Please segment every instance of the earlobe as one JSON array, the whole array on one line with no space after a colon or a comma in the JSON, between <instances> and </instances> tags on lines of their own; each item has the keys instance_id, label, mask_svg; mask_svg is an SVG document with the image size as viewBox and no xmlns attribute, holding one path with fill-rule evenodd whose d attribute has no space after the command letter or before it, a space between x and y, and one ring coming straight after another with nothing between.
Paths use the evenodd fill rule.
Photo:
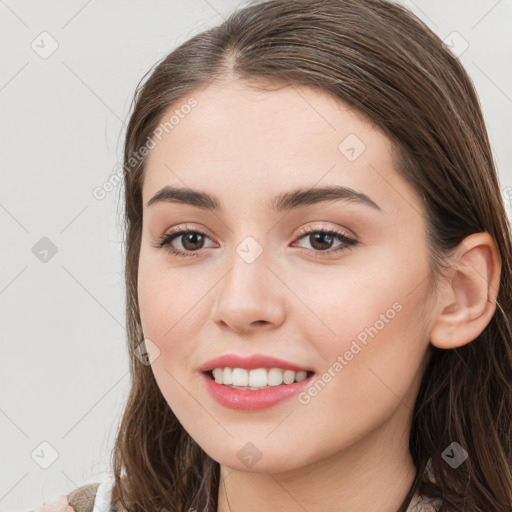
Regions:
<instances>
[{"instance_id":1,"label":"earlobe","mask_svg":"<svg viewBox=\"0 0 512 512\"><path fill-rule=\"evenodd\" d=\"M501 261L494 239L486 232L471 234L463 240L454 253L453 263L446 278L440 289L437 300L438 306L430 334L430 342L438 348L447 349L459 347L465 345L478 337L489 323L495 311L501 271Z\"/></svg>"}]
</instances>

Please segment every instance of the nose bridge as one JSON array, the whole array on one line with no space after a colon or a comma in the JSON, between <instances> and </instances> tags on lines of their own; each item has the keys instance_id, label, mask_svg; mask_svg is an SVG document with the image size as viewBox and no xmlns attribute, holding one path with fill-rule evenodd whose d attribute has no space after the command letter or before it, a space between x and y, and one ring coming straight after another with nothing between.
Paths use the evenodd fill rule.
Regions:
<instances>
[{"instance_id":1,"label":"nose bridge","mask_svg":"<svg viewBox=\"0 0 512 512\"><path fill-rule=\"evenodd\" d=\"M229 259L229 264L231 269L226 277L225 283L223 289L223 293L242 304L247 304L261 300L261 292L265 293L264 288L269 288L268 278L270 273L267 266L270 262L268 260L269 251L264 249L262 242L257 241L255 237L250 235L244 237L240 243L234 247L234 250Z\"/></svg>"},{"instance_id":2,"label":"nose bridge","mask_svg":"<svg viewBox=\"0 0 512 512\"><path fill-rule=\"evenodd\" d=\"M263 247L264 241L256 240L254 236L249 235L244 237L240 243L234 247L232 254L228 258L229 270L218 289L215 305L215 319L229 325L237 331L246 331L252 324L269 323L276 324L280 323L280 316L284 311L282 296L283 290L278 281L268 267L272 266L269 256L271 251ZM256 235L262 240L263 235Z\"/></svg>"},{"instance_id":3,"label":"nose bridge","mask_svg":"<svg viewBox=\"0 0 512 512\"><path fill-rule=\"evenodd\" d=\"M269 251L264 249L263 245L258 242L253 236L247 236L236 246L230 261L232 271L228 277L229 287L234 289L232 291L243 294L244 289L249 290L254 298L261 287L267 279L269 271L267 267Z\"/></svg>"}]
</instances>

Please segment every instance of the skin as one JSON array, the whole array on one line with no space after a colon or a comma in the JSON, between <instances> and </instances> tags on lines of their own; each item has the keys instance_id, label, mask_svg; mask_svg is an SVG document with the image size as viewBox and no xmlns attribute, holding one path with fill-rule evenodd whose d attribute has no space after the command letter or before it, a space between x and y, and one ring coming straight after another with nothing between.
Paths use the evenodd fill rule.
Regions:
<instances>
[{"instance_id":1,"label":"skin","mask_svg":"<svg viewBox=\"0 0 512 512\"><path fill-rule=\"evenodd\" d=\"M493 301L499 282L499 260L492 239L485 233L472 235L454 252L457 262L445 283L433 289L428 262L424 215L420 198L395 169L391 144L386 136L347 105L323 93L302 86L269 91L254 90L238 80L212 85L191 95L199 104L148 153L143 188L143 222L138 281L139 304L144 335L159 352L151 367L164 397L185 429L221 467L218 512L237 511L369 510L395 512L410 488L416 471L408 450L411 416L431 344L450 349L471 341L485 328L494 311ZM202 363L221 354L268 354L314 370L321 377L350 347L353 340L397 303L402 307L366 344L307 405L293 397L268 409L244 412L225 408L209 396L198 369ZM369 196L381 210L352 201L334 201L310 205L285 214L272 212L265 204L278 193L305 186L345 185ZM145 205L165 185L183 186L217 195L224 207L224 214L215 214L192 206L168 202ZM199 254L180 258L153 246L163 234L178 226L207 234L203 242L190 246L182 235L173 241L174 248ZM309 236L297 236L300 227L313 231L333 228L359 241L357 246L322 257L322 253L343 245L339 238L320 246ZM264 251L253 263L247 263L235 250L247 236L252 236ZM352 162L337 148L349 134L355 134L367 148ZM250 441L261 454L261 459L249 468L236 455ZM180 105L173 105L164 116L165 120Z\"/></svg>"}]
</instances>

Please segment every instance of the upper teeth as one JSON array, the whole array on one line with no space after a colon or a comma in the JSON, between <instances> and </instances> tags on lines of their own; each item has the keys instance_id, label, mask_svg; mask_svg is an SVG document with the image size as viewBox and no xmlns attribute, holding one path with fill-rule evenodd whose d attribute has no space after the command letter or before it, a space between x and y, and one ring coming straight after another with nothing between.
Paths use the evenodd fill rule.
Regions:
<instances>
[{"instance_id":1,"label":"upper teeth","mask_svg":"<svg viewBox=\"0 0 512 512\"><path fill-rule=\"evenodd\" d=\"M289 384L306 379L307 375L306 371L283 370L279 368L261 368L249 370L241 368L233 368L227 367L225 368L215 368L213 371L213 376L216 382L220 384L238 386L247 386L257 388L281 385L282 383Z\"/></svg>"}]
</instances>

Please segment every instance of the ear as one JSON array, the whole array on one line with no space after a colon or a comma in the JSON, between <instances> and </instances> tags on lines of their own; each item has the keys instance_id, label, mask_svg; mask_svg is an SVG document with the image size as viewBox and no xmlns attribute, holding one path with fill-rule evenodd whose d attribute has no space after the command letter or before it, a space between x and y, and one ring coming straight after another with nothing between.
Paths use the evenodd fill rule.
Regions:
<instances>
[{"instance_id":1,"label":"ear","mask_svg":"<svg viewBox=\"0 0 512 512\"><path fill-rule=\"evenodd\" d=\"M483 331L490 321L495 311L501 272L501 262L495 241L487 231L473 234L465 238L454 251L453 262L449 271L438 292L437 306L430 334L430 341L432 345L444 349L456 348L466 344L477 338Z\"/></svg>"}]
</instances>

